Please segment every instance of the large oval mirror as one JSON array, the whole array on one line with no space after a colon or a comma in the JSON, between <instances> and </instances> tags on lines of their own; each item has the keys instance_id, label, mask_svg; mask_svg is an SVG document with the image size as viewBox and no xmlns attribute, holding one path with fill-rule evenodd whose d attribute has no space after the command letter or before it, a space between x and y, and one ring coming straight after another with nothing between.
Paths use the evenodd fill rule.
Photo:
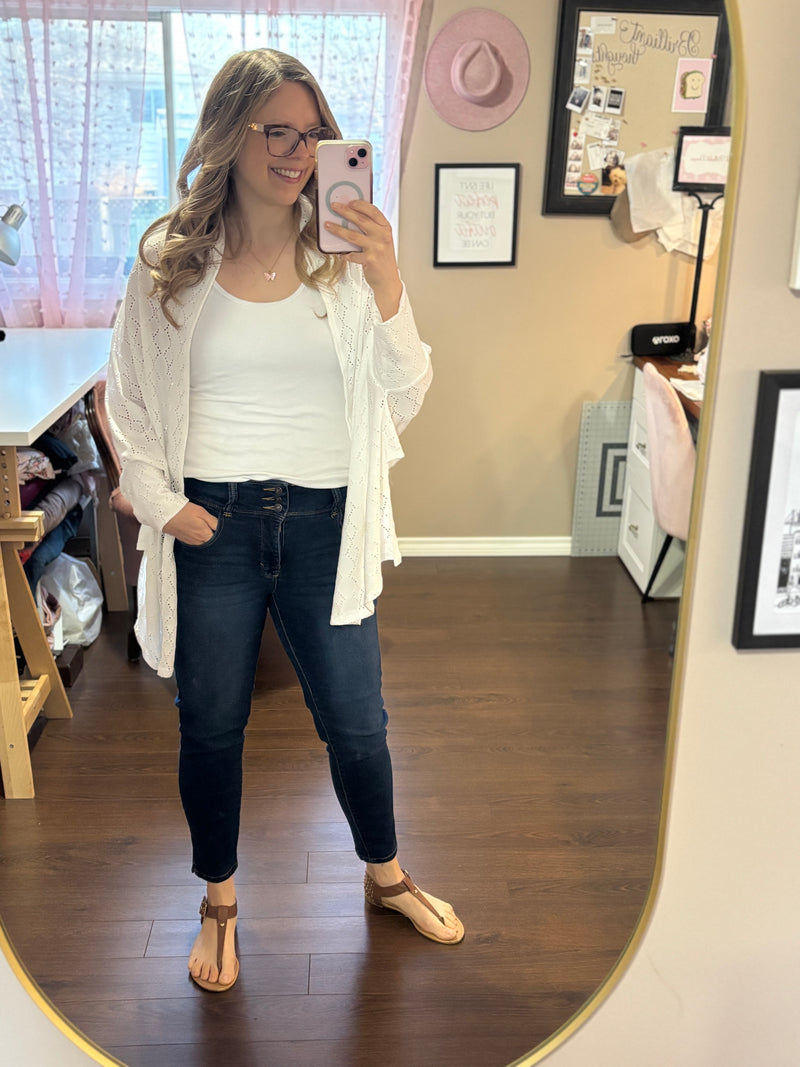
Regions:
<instances>
[{"instance_id":1,"label":"large oval mirror","mask_svg":"<svg viewBox=\"0 0 800 1067\"><path fill-rule=\"evenodd\" d=\"M656 853L677 599L664 598L642 605L640 588L613 552L569 556L584 402L622 407L630 400L635 372L621 356L635 322L683 320L691 297L694 262L654 241L622 243L605 218L542 216L539 209L558 7L513 0L503 8L530 44L531 84L514 118L479 135L444 123L421 91L406 146L399 253L420 326L435 351L437 383L405 441L407 457L394 474L395 505L407 559L387 576L382 618L401 838L421 882L453 898L470 931L458 955L436 951L388 915L363 913L359 875L295 681L273 637L266 636L249 738L242 882L242 980L227 1001L205 996L188 984L184 965L200 894L186 864L185 832L175 790L176 735L172 684L125 662L125 613L110 616L71 691L74 720L47 723L33 751L36 800L4 802L0 900L11 941L53 1006L108 1053L90 1052L98 1062L136 1065L198 1064L219 1054L234 1063L356 1063L392 1043L401 1062L509 1063L568 1022L610 973L645 906ZM444 270L431 264L435 163L521 163L519 243L514 270ZM437 0L428 5L422 49L459 7ZM705 270L699 311L711 313L714 261Z\"/></svg>"}]
</instances>

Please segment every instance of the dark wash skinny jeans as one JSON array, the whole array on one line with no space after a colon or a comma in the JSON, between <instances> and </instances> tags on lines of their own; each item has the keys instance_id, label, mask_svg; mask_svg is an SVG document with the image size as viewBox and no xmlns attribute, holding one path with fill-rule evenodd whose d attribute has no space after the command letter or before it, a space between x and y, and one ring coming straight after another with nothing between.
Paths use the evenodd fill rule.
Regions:
<instances>
[{"instance_id":1,"label":"dark wash skinny jeans","mask_svg":"<svg viewBox=\"0 0 800 1067\"><path fill-rule=\"evenodd\" d=\"M298 676L317 731L327 748L334 789L352 832L356 852L364 862L386 862L396 855L391 762L386 740L387 717L381 694L381 670L376 615L358 625L330 626L330 616L347 489L307 489L279 481L216 483L187 478L184 489L189 500L206 508L219 522L211 539L200 547L175 542L178 612L175 670L181 734L179 787L192 839L194 873L209 882L222 882L236 871L242 784L242 753L263 629L268 611Z\"/></svg>"}]
</instances>

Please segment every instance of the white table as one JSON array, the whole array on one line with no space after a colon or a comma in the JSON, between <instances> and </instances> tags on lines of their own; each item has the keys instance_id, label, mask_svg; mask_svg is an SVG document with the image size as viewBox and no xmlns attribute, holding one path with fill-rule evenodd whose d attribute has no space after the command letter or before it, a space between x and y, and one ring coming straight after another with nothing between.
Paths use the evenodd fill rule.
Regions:
<instances>
[{"instance_id":1,"label":"white table","mask_svg":"<svg viewBox=\"0 0 800 1067\"><path fill-rule=\"evenodd\" d=\"M41 709L49 717L71 717L72 712L49 646L17 552L23 543L39 540L43 533L42 511L21 511L15 448L31 444L102 377L108 358L111 329L8 329L0 347L0 613L0 767L6 799L34 797L34 789L26 734ZM33 679L19 683L14 642L15 631Z\"/></svg>"},{"instance_id":2,"label":"white table","mask_svg":"<svg viewBox=\"0 0 800 1067\"><path fill-rule=\"evenodd\" d=\"M29 445L90 389L102 375L108 360L111 334L111 329L7 328L5 340L0 343L0 444Z\"/></svg>"}]
</instances>

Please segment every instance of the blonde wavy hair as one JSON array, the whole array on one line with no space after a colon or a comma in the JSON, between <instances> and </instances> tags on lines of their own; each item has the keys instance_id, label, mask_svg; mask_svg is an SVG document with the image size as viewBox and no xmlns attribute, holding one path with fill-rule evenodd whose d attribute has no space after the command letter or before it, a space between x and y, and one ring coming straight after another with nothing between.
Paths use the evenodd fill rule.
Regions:
<instances>
[{"instance_id":1,"label":"blonde wavy hair","mask_svg":"<svg viewBox=\"0 0 800 1067\"><path fill-rule=\"evenodd\" d=\"M267 48L239 52L230 57L216 75L206 95L200 116L181 165L177 183L179 201L176 207L148 226L139 243L139 257L150 270L153 281L152 296L157 296L165 316L172 326L179 326L168 305L179 304L179 293L201 280L209 264L214 247L224 236L227 252L237 255L245 239L237 209L236 192L231 171L245 140L253 113L287 80L307 85L316 99L322 125L331 127L340 138L340 131L319 85L306 67L291 55ZM316 177L312 176L303 191L312 204L312 215L304 230L300 230L301 205L295 204L295 222L298 234L294 261L301 280L312 288L330 287L345 269L339 257L327 255L316 269L310 270L306 252L316 249ZM166 232L156 263L147 258L147 240L162 228Z\"/></svg>"}]
</instances>

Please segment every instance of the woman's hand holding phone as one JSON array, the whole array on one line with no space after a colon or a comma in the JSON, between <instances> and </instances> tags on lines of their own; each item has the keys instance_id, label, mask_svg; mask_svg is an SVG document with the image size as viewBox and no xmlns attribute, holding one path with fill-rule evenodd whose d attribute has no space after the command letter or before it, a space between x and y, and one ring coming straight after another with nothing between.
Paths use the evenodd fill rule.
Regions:
<instances>
[{"instance_id":1,"label":"woman's hand holding phone","mask_svg":"<svg viewBox=\"0 0 800 1067\"><path fill-rule=\"evenodd\" d=\"M330 140L318 142L316 153L316 163L318 247L325 253L344 254L363 267L365 279L373 290L379 311L385 322L398 312L402 289L395 254L391 227L388 221L372 203L372 145L366 140Z\"/></svg>"},{"instance_id":2,"label":"woman's hand holding phone","mask_svg":"<svg viewBox=\"0 0 800 1067\"><path fill-rule=\"evenodd\" d=\"M355 200L348 203L332 203L331 208L359 230L361 234L354 234L352 229L330 222L325 223L325 229L336 236L345 238L359 245L362 250L346 253L348 259L362 266L365 279L373 291L381 317L385 321L394 316L399 309L402 287L397 264L391 226L379 209L372 204L362 200Z\"/></svg>"}]
</instances>

